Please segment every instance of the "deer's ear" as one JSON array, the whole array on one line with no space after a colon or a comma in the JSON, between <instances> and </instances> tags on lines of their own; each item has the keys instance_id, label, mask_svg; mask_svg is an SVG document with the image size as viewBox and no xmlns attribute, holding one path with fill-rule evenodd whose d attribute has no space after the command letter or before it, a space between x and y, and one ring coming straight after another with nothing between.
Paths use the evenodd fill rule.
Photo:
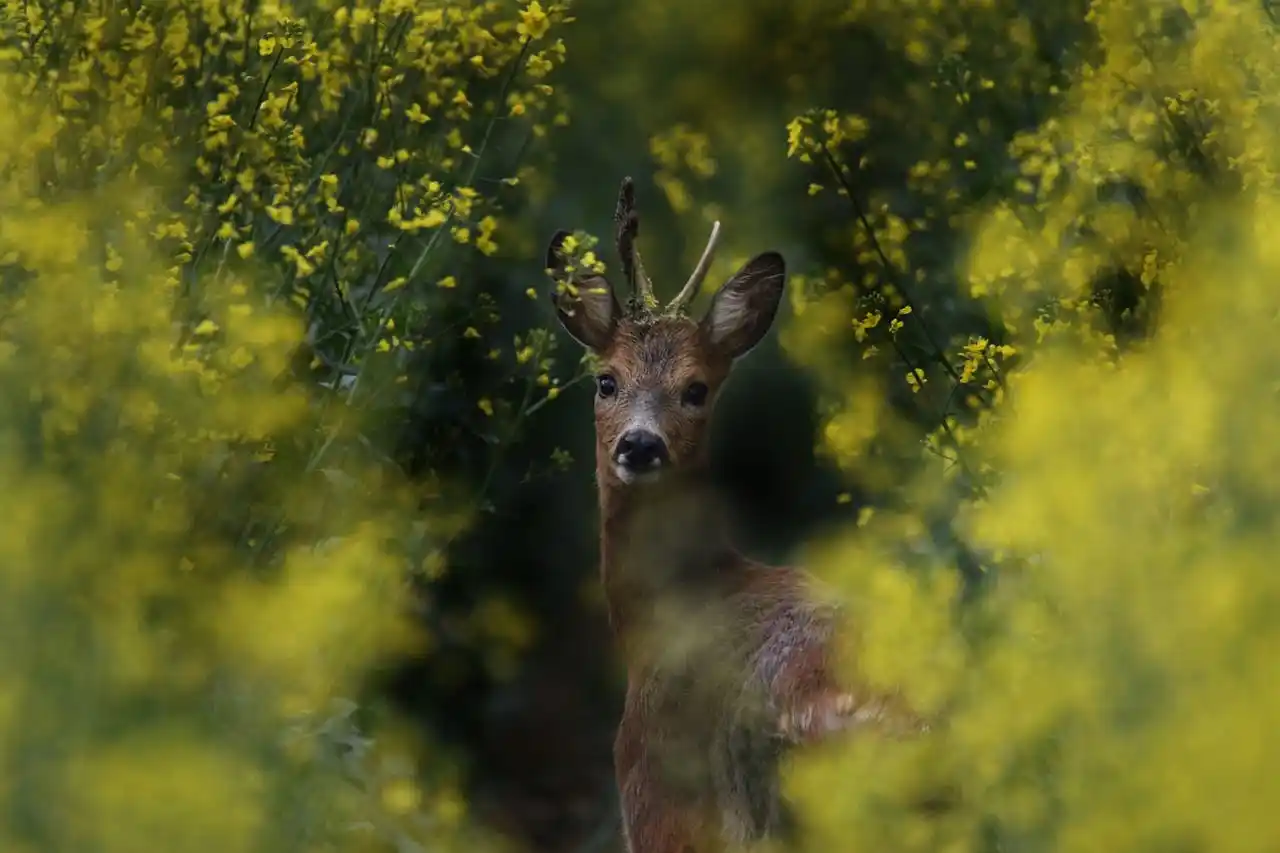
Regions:
<instances>
[{"instance_id":1,"label":"deer's ear","mask_svg":"<svg viewBox=\"0 0 1280 853\"><path fill-rule=\"evenodd\" d=\"M566 262L559 250L570 232L561 230L553 236L547 250L546 265L555 282L551 296L559 321L568 333L582 346L598 352L606 348L611 341L621 315L621 310L610 284L603 276L591 273L570 273L566 271Z\"/></svg>"},{"instance_id":2,"label":"deer's ear","mask_svg":"<svg viewBox=\"0 0 1280 853\"><path fill-rule=\"evenodd\" d=\"M745 355L761 341L773 322L780 304L786 277L785 261L778 252L765 252L751 259L717 291L701 323L711 343L732 359Z\"/></svg>"}]
</instances>

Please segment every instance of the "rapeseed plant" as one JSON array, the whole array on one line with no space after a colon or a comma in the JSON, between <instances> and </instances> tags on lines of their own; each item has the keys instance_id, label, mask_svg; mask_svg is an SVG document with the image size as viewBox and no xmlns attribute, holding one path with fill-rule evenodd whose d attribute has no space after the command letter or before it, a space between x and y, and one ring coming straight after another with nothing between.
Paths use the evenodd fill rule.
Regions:
<instances>
[{"instance_id":1,"label":"rapeseed plant","mask_svg":"<svg viewBox=\"0 0 1280 853\"><path fill-rule=\"evenodd\" d=\"M503 196L520 192L520 163L487 157L501 133L542 135L561 109L547 75L564 60L559 3L176 2L6 3L0 9L0 426L1 503L0 576L9 641L0 657L0 845L7 850L266 850L485 849L496 842L470 827L458 776L437 746L353 702L368 676L398 652L428 649L433 638L409 617L408 578L438 578L441 547L467 519L454 505L422 502L391 466L372 417L405 380L410 357L440 342L457 314L489 335L494 320L468 289L434 286L501 248ZM522 369L532 389L549 370L549 347Z\"/></svg>"},{"instance_id":2,"label":"rapeseed plant","mask_svg":"<svg viewBox=\"0 0 1280 853\"><path fill-rule=\"evenodd\" d=\"M892 205L870 205L855 245L869 280L802 290L788 342L842 400L824 433L826 448L847 470L879 473L874 451L889 436L849 438L861 411L891 434L911 429L870 403L846 363L831 364L804 330L871 341L928 372L919 396L939 420L920 467L886 507L812 548L812 563L841 587L859 618L859 675L876 683L897 684L941 722L933 734L908 744L865 737L797 762L792 783L811 828L813 850L1260 850L1274 843L1279 699L1272 674L1280 587L1272 570L1277 505L1272 446L1280 430L1275 394L1277 295L1275 127L1280 51L1274 22L1262 5L1236 2L1159 3L1095 0L1079 21L1086 29L1064 83L1039 70L1045 34L1013 4L853 4L851 10L917 63L1001 49L1004 77L960 70L972 94L930 114L935 154L910 172L927 212L970 238L953 274L963 297L989 305L992 332L930 341L929 314L913 307L913 234L932 225L895 216ZM977 206L963 188L974 137L993 127L972 99L1003 89L1038 88L1052 108L1001 153L1003 176ZM819 111L793 122L789 153L827 171L826 184L856 198L857 181L845 155L847 118ZM951 522L958 548L929 536L939 506ZM1133 303L1112 311L1116 280L1137 290ZM869 313L897 316L898 325L868 336ZM925 75L918 94L937 103L947 87ZM933 813L920 805L930 797L946 805ZM980 46L981 32L1006 33Z\"/></svg>"}]
</instances>

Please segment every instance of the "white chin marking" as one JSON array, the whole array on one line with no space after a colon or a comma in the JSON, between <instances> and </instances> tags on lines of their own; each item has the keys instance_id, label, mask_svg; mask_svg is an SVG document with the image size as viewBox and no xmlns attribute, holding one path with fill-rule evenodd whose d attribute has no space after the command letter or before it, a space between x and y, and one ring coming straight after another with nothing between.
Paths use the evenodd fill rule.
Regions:
<instances>
[{"instance_id":1,"label":"white chin marking","mask_svg":"<svg viewBox=\"0 0 1280 853\"><path fill-rule=\"evenodd\" d=\"M651 470L637 473L619 464L614 464L614 470L616 475L624 484L647 483L655 481L660 478L662 472L661 468Z\"/></svg>"}]
</instances>

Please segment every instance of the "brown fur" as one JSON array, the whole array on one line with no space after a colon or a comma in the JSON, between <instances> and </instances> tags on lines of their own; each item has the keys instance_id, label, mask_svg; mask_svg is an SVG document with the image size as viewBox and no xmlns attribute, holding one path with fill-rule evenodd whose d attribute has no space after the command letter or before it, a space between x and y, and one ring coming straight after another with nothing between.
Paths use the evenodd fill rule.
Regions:
<instances>
[{"instance_id":1,"label":"brown fur","mask_svg":"<svg viewBox=\"0 0 1280 853\"><path fill-rule=\"evenodd\" d=\"M735 361L762 338L776 314L785 275L780 256L769 252L750 261L718 291L702 321L641 310L624 315L607 282L595 275L579 286L578 295L557 294L559 318L573 336L594 350L617 391L597 394L595 405L597 475L601 516L601 574L611 622L627 665L627 693L613 751L628 853L711 853L786 834L788 822L779 788L779 765L788 749L860 722L912 720L890 697L853 694L838 683L832 645L839 611L820 600L809 577L795 568L763 566L737 553L725 537L718 504L707 483L706 430L717 394ZM629 482L615 470L615 450L638 405L665 439L670 458L656 482ZM694 381L708 386L705 405L690 405L682 396Z\"/></svg>"}]
</instances>

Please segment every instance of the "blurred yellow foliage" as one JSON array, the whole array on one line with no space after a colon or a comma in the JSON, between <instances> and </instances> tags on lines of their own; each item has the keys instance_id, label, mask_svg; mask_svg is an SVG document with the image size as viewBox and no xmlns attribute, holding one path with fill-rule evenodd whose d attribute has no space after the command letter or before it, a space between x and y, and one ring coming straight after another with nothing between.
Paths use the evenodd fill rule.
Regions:
<instances>
[{"instance_id":1,"label":"blurred yellow foliage","mask_svg":"<svg viewBox=\"0 0 1280 853\"><path fill-rule=\"evenodd\" d=\"M453 224L485 255L497 249L497 206L473 187L486 140L471 119L498 111L474 89L502 73L535 124L554 96L548 85L511 82L532 56L544 76L564 55L551 33L564 17L561 4L382 2L199 2L3 3L0 12L0 310L0 619L7 637L0 659L0 847L6 850L190 851L483 849L493 842L473 832L447 760L354 709L367 677L394 655L424 646L421 627L409 619L408 580L423 548L458 525L456 507L422 508L380 457L360 451L351 402L381 342L400 344L399 301L438 241L397 236ZM333 304L351 308L352 293L362 300L331 393L299 381L295 362L318 312ZM395 247L413 250L401 279L383 278Z\"/></svg>"},{"instance_id":2,"label":"blurred yellow foliage","mask_svg":"<svg viewBox=\"0 0 1280 853\"><path fill-rule=\"evenodd\" d=\"M1277 108L1280 104L1280 37L1263 5L1225 0L1195 3L1093 0L1088 11L1089 44L1067 90L1041 93L1060 104L1008 149L1022 175L963 223L973 241L960 269L970 294L988 301L1006 342L971 340L957 346L960 381L984 396L983 414L929 445L949 452L907 486L908 511L921 519L956 492L949 477L957 462L981 473L952 505L964 544L981 562L982 593L963 601L953 554L909 534L894 513L876 513L863 527L814 546L813 565L844 588L859 618L863 676L903 689L942 723L917 743L857 739L797 762L790 787L803 804L814 850L1262 850L1275 845L1280 696L1274 677L1280 578L1273 569L1280 493L1274 447L1279 446L1280 278ZM1030 28L1007 3L854 5L857 14L915 62L964 48L953 12L980 16L967 27L1005 32L1006 77L978 81L978 90L1033 86L1040 77ZM1118 267L1161 296L1147 336L1118 342L1088 290ZM836 148L811 119L793 132L792 147L816 159ZM804 355L805 328L822 329L826 314L805 309L787 338ZM941 793L950 807L933 814L919 804ZM950 127L937 134L939 153L958 144ZM865 445L849 443L847 464L856 468ZM890 227L876 227L886 246L900 246ZM946 182L918 192L947 195ZM928 322L917 309L902 324Z\"/></svg>"}]
</instances>

